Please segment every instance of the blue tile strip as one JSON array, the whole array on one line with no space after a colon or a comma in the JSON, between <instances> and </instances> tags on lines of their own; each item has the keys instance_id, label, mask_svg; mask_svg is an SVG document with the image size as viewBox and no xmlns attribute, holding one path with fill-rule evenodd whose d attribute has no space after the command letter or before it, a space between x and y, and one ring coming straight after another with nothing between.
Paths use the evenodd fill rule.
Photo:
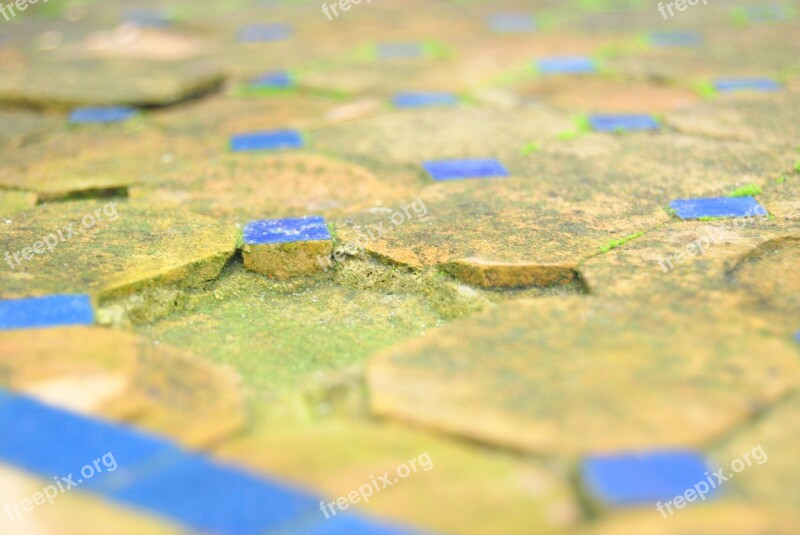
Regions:
<instances>
[{"instance_id":1,"label":"blue tile strip","mask_svg":"<svg viewBox=\"0 0 800 535\"><path fill-rule=\"evenodd\" d=\"M0 300L0 331L5 330L26 329L65 326L88 325L94 324L94 314L90 297L86 295L52 295L48 296L6 300Z\"/></svg>"},{"instance_id":2,"label":"blue tile strip","mask_svg":"<svg viewBox=\"0 0 800 535\"><path fill-rule=\"evenodd\" d=\"M713 84L715 89L722 93L728 93L738 91L746 91L773 92L781 90L781 85L775 80L768 78L729 78L725 79L716 79Z\"/></svg>"},{"instance_id":3,"label":"blue tile strip","mask_svg":"<svg viewBox=\"0 0 800 535\"><path fill-rule=\"evenodd\" d=\"M671 31L666 30L651 32L648 36L650 44L657 47L692 47L699 46L703 41L702 35L697 32L685 30L679 30Z\"/></svg>"},{"instance_id":4,"label":"blue tile strip","mask_svg":"<svg viewBox=\"0 0 800 535\"><path fill-rule=\"evenodd\" d=\"M139 8L137 9L131 9L126 11L123 17L123 21L140 27L163 28L172 26L173 22L171 17L167 12L156 9L147 9Z\"/></svg>"},{"instance_id":5,"label":"blue tile strip","mask_svg":"<svg viewBox=\"0 0 800 535\"><path fill-rule=\"evenodd\" d=\"M316 216L311 217L253 221L247 224L244 230L243 237L245 244L258 245L310 241L331 240L331 235L323 217Z\"/></svg>"},{"instance_id":6,"label":"blue tile strip","mask_svg":"<svg viewBox=\"0 0 800 535\"><path fill-rule=\"evenodd\" d=\"M540 58L535 62L535 66L538 72L545 75L570 74L586 74L598 72L596 63L592 58L581 56L565 56L563 57L556 57Z\"/></svg>"},{"instance_id":7,"label":"blue tile strip","mask_svg":"<svg viewBox=\"0 0 800 535\"><path fill-rule=\"evenodd\" d=\"M494 159L465 159L463 160L453 160L433 161L425 162L423 165L425 169L432 178L437 181L445 181L478 178L485 178L504 177L509 176L509 173L503 165L498 161Z\"/></svg>"},{"instance_id":8,"label":"blue tile strip","mask_svg":"<svg viewBox=\"0 0 800 535\"><path fill-rule=\"evenodd\" d=\"M250 80L248 85L253 88L274 89L287 89L293 86L293 81L290 75L286 72L270 72Z\"/></svg>"},{"instance_id":9,"label":"blue tile strip","mask_svg":"<svg viewBox=\"0 0 800 535\"><path fill-rule=\"evenodd\" d=\"M644 114L624 114L622 115L591 115L589 118L589 124L593 130L600 132L618 132L641 131L651 131L660 129L660 124L653 116Z\"/></svg>"},{"instance_id":10,"label":"blue tile strip","mask_svg":"<svg viewBox=\"0 0 800 535\"><path fill-rule=\"evenodd\" d=\"M641 505L654 505L660 501L666 501L684 493L699 483L705 481L707 487L712 487L708 483L706 473L711 474L710 468L702 455L692 451L665 450L648 452L593 456L584 460L580 466L581 480L585 491L594 500L606 506L619 507ZM713 495L714 489L710 488L708 495Z\"/></svg>"},{"instance_id":11,"label":"blue tile strip","mask_svg":"<svg viewBox=\"0 0 800 535\"><path fill-rule=\"evenodd\" d=\"M74 109L69 116L69 122L73 124L104 123L113 123L125 121L133 117L136 113L135 109L128 107L85 107Z\"/></svg>"},{"instance_id":12,"label":"blue tile strip","mask_svg":"<svg viewBox=\"0 0 800 535\"><path fill-rule=\"evenodd\" d=\"M488 26L491 31L497 33L530 33L536 31L536 24L533 15L522 13L501 13L489 16Z\"/></svg>"},{"instance_id":13,"label":"blue tile strip","mask_svg":"<svg viewBox=\"0 0 800 535\"><path fill-rule=\"evenodd\" d=\"M234 152L267 151L286 149L295 149L302 148L304 144L302 136L299 132L291 130L277 130L275 131L267 131L239 134L232 137L231 142L231 148Z\"/></svg>"},{"instance_id":14,"label":"blue tile strip","mask_svg":"<svg viewBox=\"0 0 800 535\"><path fill-rule=\"evenodd\" d=\"M681 219L697 219L709 217L731 218L740 217L766 217L769 212L752 197L720 197L715 198L681 199L672 201L670 206Z\"/></svg>"},{"instance_id":15,"label":"blue tile strip","mask_svg":"<svg viewBox=\"0 0 800 535\"><path fill-rule=\"evenodd\" d=\"M71 413L0 389L0 429L6 430L0 443L0 461L53 482L69 476L79 489L97 494L104 498L160 516L199 532L223 535L260 535L274 533L326 535L360 533L364 535L411 535L415 532L341 513L326 520L321 511L322 498L277 481L250 474L238 468L217 462L201 454L185 450L165 439L121 425ZM106 470L97 472L89 479L82 479L81 468L110 453L115 463L103 464Z\"/></svg>"},{"instance_id":16,"label":"blue tile strip","mask_svg":"<svg viewBox=\"0 0 800 535\"><path fill-rule=\"evenodd\" d=\"M288 39L293 34L293 28L285 24L275 23L273 24L254 24L245 26L239 29L238 36L239 41L245 43L251 43L277 41Z\"/></svg>"},{"instance_id":17,"label":"blue tile strip","mask_svg":"<svg viewBox=\"0 0 800 535\"><path fill-rule=\"evenodd\" d=\"M417 108L439 106L452 106L458 104L458 97L452 93L420 92L404 92L395 94L393 98L394 105L398 108Z\"/></svg>"}]
</instances>

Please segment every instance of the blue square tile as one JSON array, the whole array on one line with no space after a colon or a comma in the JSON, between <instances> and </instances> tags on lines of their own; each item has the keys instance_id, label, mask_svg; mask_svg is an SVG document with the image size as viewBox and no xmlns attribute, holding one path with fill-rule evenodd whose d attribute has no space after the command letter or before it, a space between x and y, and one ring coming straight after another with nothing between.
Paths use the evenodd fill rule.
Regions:
<instances>
[{"instance_id":1,"label":"blue square tile","mask_svg":"<svg viewBox=\"0 0 800 535\"><path fill-rule=\"evenodd\" d=\"M261 89L287 89L293 87L293 81L291 77L287 72L280 71L278 72L274 72L266 73L251 80L248 85L252 88Z\"/></svg>"},{"instance_id":2,"label":"blue square tile","mask_svg":"<svg viewBox=\"0 0 800 535\"><path fill-rule=\"evenodd\" d=\"M499 33L533 33L536 29L536 24L533 15L522 13L500 13L489 16L488 23L489 28L492 32Z\"/></svg>"},{"instance_id":3,"label":"blue square tile","mask_svg":"<svg viewBox=\"0 0 800 535\"><path fill-rule=\"evenodd\" d=\"M440 106L452 106L458 104L458 97L450 93L428 92L403 92L394 95L393 100L395 107L400 108L416 108Z\"/></svg>"},{"instance_id":4,"label":"blue square tile","mask_svg":"<svg viewBox=\"0 0 800 535\"><path fill-rule=\"evenodd\" d=\"M718 79L714 81L713 86L718 92L725 93L740 91L775 92L782 89L781 85L775 80L768 78L727 78L723 79Z\"/></svg>"},{"instance_id":5,"label":"blue square tile","mask_svg":"<svg viewBox=\"0 0 800 535\"><path fill-rule=\"evenodd\" d=\"M86 295L50 295L48 296L6 300L0 300L0 330L26 329L81 325L92 325L94 321L94 314L90 297Z\"/></svg>"},{"instance_id":6,"label":"blue square tile","mask_svg":"<svg viewBox=\"0 0 800 535\"><path fill-rule=\"evenodd\" d=\"M422 43L413 42L408 43L381 43L377 45L376 55L381 59L405 59L418 58L424 56L424 49Z\"/></svg>"},{"instance_id":7,"label":"blue square tile","mask_svg":"<svg viewBox=\"0 0 800 535\"><path fill-rule=\"evenodd\" d=\"M270 24L255 24L247 25L239 29L238 34L239 42L248 43L267 42L285 40L292 36L293 30L291 26L279 23L274 23Z\"/></svg>"},{"instance_id":8,"label":"blue square tile","mask_svg":"<svg viewBox=\"0 0 800 535\"><path fill-rule=\"evenodd\" d=\"M703 41L702 35L697 32L685 30L664 30L651 32L648 36L649 43L656 47L695 47L700 45Z\"/></svg>"},{"instance_id":9,"label":"blue square tile","mask_svg":"<svg viewBox=\"0 0 800 535\"><path fill-rule=\"evenodd\" d=\"M645 114L630 114L608 115L597 114L589 116L589 124L593 130L600 132L617 132L640 131L651 131L660 129L660 124L653 116Z\"/></svg>"},{"instance_id":10,"label":"blue square tile","mask_svg":"<svg viewBox=\"0 0 800 535\"><path fill-rule=\"evenodd\" d=\"M738 217L752 217L756 216L765 217L769 214L766 209L753 197L720 197L715 198L681 199L672 201L670 206L681 219L697 219L709 217L733 218Z\"/></svg>"},{"instance_id":11,"label":"blue square tile","mask_svg":"<svg viewBox=\"0 0 800 535\"><path fill-rule=\"evenodd\" d=\"M304 143L302 135L299 132L291 130L278 130L274 131L267 131L239 134L232 137L231 142L231 149L235 152L264 151L269 151L287 149L298 149L303 147Z\"/></svg>"},{"instance_id":12,"label":"blue square tile","mask_svg":"<svg viewBox=\"0 0 800 535\"><path fill-rule=\"evenodd\" d=\"M79 478L78 471L85 465L109 452L113 454L118 466L117 470L81 482L83 488L100 491L104 486L113 486L113 480L124 479L136 472L135 468L157 459L178 458L180 451L169 442L117 424L106 422L53 407L27 397L0 391L0 429L13 431L4 435L0 445L0 461L48 479L73 473L77 484Z\"/></svg>"},{"instance_id":13,"label":"blue square tile","mask_svg":"<svg viewBox=\"0 0 800 535\"><path fill-rule=\"evenodd\" d=\"M243 237L245 244L252 245L261 245L296 242L330 240L331 235L323 217L316 216L311 217L253 221L247 224L244 230Z\"/></svg>"},{"instance_id":14,"label":"blue square tile","mask_svg":"<svg viewBox=\"0 0 800 535\"><path fill-rule=\"evenodd\" d=\"M290 486L234 468L181 448L166 440L128 427L72 413L0 390L0 429L10 430L0 442L0 461L50 480L54 476L71 478L78 488L98 494L105 498L161 516L202 533L217 533L225 535L258 535L318 511L320 499ZM117 468L101 464L105 469L84 480L82 468L110 453Z\"/></svg>"},{"instance_id":15,"label":"blue square tile","mask_svg":"<svg viewBox=\"0 0 800 535\"><path fill-rule=\"evenodd\" d=\"M711 472L705 459L701 454L691 451L665 450L659 451L592 456L584 460L580 467L581 479L584 489L592 499L606 506L616 507L655 504L660 501L666 501L683 494L700 482L706 481Z\"/></svg>"},{"instance_id":16,"label":"blue square tile","mask_svg":"<svg viewBox=\"0 0 800 535\"><path fill-rule=\"evenodd\" d=\"M130 24L140 27L163 28L170 27L173 23L172 17L163 10L138 8L127 10L123 16L123 21Z\"/></svg>"},{"instance_id":17,"label":"blue square tile","mask_svg":"<svg viewBox=\"0 0 800 535\"><path fill-rule=\"evenodd\" d=\"M73 124L102 123L113 123L126 121L133 117L136 113L135 109L128 107L85 107L74 109L69 116L69 122Z\"/></svg>"},{"instance_id":18,"label":"blue square tile","mask_svg":"<svg viewBox=\"0 0 800 535\"><path fill-rule=\"evenodd\" d=\"M492 159L463 159L461 160L451 160L433 161L425 162L423 166L432 179L438 181L444 181L479 178L492 178L509 176L509 172L506 169L498 160Z\"/></svg>"},{"instance_id":19,"label":"blue square tile","mask_svg":"<svg viewBox=\"0 0 800 535\"><path fill-rule=\"evenodd\" d=\"M800 344L800 331L799 331L795 333L795 341Z\"/></svg>"},{"instance_id":20,"label":"blue square tile","mask_svg":"<svg viewBox=\"0 0 800 535\"><path fill-rule=\"evenodd\" d=\"M588 74L597 72L597 66L595 61L591 58L583 56L565 56L561 57L550 57L538 59L535 64L537 71L541 74L547 75L570 74Z\"/></svg>"},{"instance_id":21,"label":"blue square tile","mask_svg":"<svg viewBox=\"0 0 800 535\"><path fill-rule=\"evenodd\" d=\"M214 462L196 454L185 452L180 460L137 478L125 486L106 493L111 499L127 505L136 507L177 522L201 533L211 533L223 535L261 535L269 531L278 529L304 516L315 512L319 514L319 498L311 494L281 483L247 473L238 469Z\"/></svg>"}]
</instances>

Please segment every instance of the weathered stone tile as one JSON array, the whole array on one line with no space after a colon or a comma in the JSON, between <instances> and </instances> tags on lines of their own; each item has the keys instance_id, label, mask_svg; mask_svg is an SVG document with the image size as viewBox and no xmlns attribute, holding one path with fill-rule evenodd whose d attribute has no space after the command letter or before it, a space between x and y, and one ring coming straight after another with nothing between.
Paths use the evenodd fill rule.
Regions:
<instances>
[{"instance_id":1,"label":"weathered stone tile","mask_svg":"<svg viewBox=\"0 0 800 535\"><path fill-rule=\"evenodd\" d=\"M794 314L800 312L800 233L793 233L774 238L764 242L741 257L729 271L728 276L734 284L741 287L761 302L779 310Z\"/></svg>"},{"instance_id":2,"label":"weathered stone tile","mask_svg":"<svg viewBox=\"0 0 800 535\"><path fill-rule=\"evenodd\" d=\"M505 111L482 109L455 109L396 110L380 116L322 128L311 131L316 150L328 151L338 154L370 159L375 161L417 165L424 161L441 159L497 156L510 147L517 147L532 139L554 139L557 134L570 128L571 122L565 117L544 109Z\"/></svg>"},{"instance_id":3,"label":"weathered stone tile","mask_svg":"<svg viewBox=\"0 0 800 535\"><path fill-rule=\"evenodd\" d=\"M800 519L796 513L790 510L756 506L739 501L728 501L715 503L693 504L665 520L653 507L631 512L619 513L600 519L585 529L579 531L579 535L635 535L645 533L657 535L790 535L796 532Z\"/></svg>"},{"instance_id":4,"label":"weathered stone tile","mask_svg":"<svg viewBox=\"0 0 800 535\"><path fill-rule=\"evenodd\" d=\"M594 254L609 240L621 238L667 220L667 214L656 205L648 202L628 202L599 195L578 201L546 196L534 190L537 186L526 179L511 179L473 180L440 183L425 188L419 198L429 210L424 217L403 218L364 245L368 251L397 263L415 267L449 265L453 274L466 276L465 281L492 280L493 276L486 277L470 275L472 271L483 272L492 264L516 280L551 278L562 279L565 271L569 276L580 261ZM350 218L357 225L364 227L380 223L380 215L363 212ZM358 242L359 232L350 225L337 225L337 233L344 242Z\"/></svg>"},{"instance_id":5,"label":"weathered stone tile","mask_svg":"<svg viewBox=\"0 0 800 535\"><path fill-rule=\"evenodd\" d=\"M581 264L579 270L591 294L607 297L631 297L656 301L690 300L711 293L739 292L744 288L738 283L730 283L729 273L744 259L750 257L773 240L777 243L786 243L800 232L800 226L792 222L783 222L754 217L724 221L684 222L675 221ZM776 276L781 270L776 266Z\"/></svg>"},{"instance_id":6,"label":"weathered stone tile","mask_svg":"<svg viewBox=\"0 0 800 535\"><path fill-rule=\"evenodd\" d=\"M744 454L757 449L759 453L764 453L755 462L751 454L751 465L735 475L727 484L726 489L730 495L742 501L763 507L782 508L796 512L800 503L800 491L792 482L798 478L796 446L800 431L800 397L795 393L765 412L762 417L737 430L713 449L712 454L721 466L730 466L733 460L743 458ZM800 524L800 519L795 518L792 526L796 529Z\"/></svg>"},{"instance_id":7,"label":"weathered stone tile","mask_svg":"<svg viewBox=\"0 0 800 535\"><path fill-rule=\"evenodd\" d=\"M797 173L787 174L775 178L765 186L763 191L759 198L770 213L780 219L790 219L795 220L800 219L800 174ZM800 164L800 155L798 155L798 164Z\"/></svg>"},{"instance_id":8,"label":"weathered stone tile","mask_svg":"<svg viewBox=\"0 0 800 535\"><path fill-rule=\"evenodd\" d=\"M225 224L200 216L157 211L135 203L86 201L43 205L32 210L15 214L11 223L4 224L7 237L5 245L13 260L14 267L9 266L0 273L3 298L65 293L88 293L99 299L130 293L138 288L163 285L197 286L215 278L234 251L235 243L234 229Z\"/></svg>"},{"instance_id":9,"label":"weathered stone tile","mask_svg":"<svg viewBox=\"0 0 800 535\"><path fill-rule=\"evenodd\" d=\"M47 403L72 411L130 422L143 428L170 436L185 444L200 446L215 442L239 430L244 422L244 407L238 380L231 372L202 362L183 351L164 346L156 347L147 340L128 333L93 327L72 327L32 331L26 330L0 333L0 375L3 385L17 392L28 394Z\"/></svg>"},{"instance_id":10,"label":"weathered stone tile","mask_svg":"<svg viewBox=\"0 0 800 535\"><path fill-rule=\"evenodd\" d=\"M167 209L179 210L184 209L243 225L252 219L295 217L316 213L326 216L339 216L359 209L380 207L398 198L410 195L423 181L419 171L388 165L344 161L326 156L296 151L277 154L230 154L215 156L210 162L207 155L199 155L196 161L184 155L176 156L174 162L167 166L170 170L148 184L132 187L130 193L131 197Z\"/></svg>"},{"instance_id":11,"label":"weathered stone tile","mask_svg":"<svg viewBox=\"0 0 800 535\"><path fill-rule=\"evenodd\" d=\"M767 143L794 149L800 138L800 128L797 123L800 119L800 105L795 94L784 91L772 94L740 95L736 93L716 98L712 101L667 113L664 117L665 123L670 127L689 134L728 140L738 140L759 143Z\"/></svg>"},{"instance_id":12,"label":"weathered stone tile","mask_svg":"<svg viewBox=\"0 0 800 535\"><path fill-rule=\"evenodd\" d=\"M540 150L524 154L517 151L501 157L513 176L530 177L538 183L541 190L553 196L584 199L601 193L623 199L645 199L658 203L666 209L671 201L677 198L710 197L726 195L740 187L749 184L762 186L791 167L793 159L784 149L753 143L720 141L663 132L634 132L618 135L593 133L580 135L571 139L552 142L535 136L529 140L540 144Z\"/></svg>"},{"instance_id":13,"label":"weathered stone tile","mask_svg":"<svg viewBox=\"0 0 800 535\"><path fill-rule=\"evenodd\" d=\"M78 196L124 195L130 185L160 178L170 170L171 159L164 156L174 153L184 156L192 151L180 139L170 139L165 135L144 128L132 122L117 126L84 125L73 131L58 131L44 140L7 153L3 156L4 164L0 169L0 187L16 189L33 192L39 201L43 202ZM201 152L196 147L193 152Z\"/></svg>"},{"instance_id":14,"label":"weathered stone tile","mask_svg":"<svg viewBox=\"0 0 800 535\"><path fill-rule=\"evenodd\" d=\"M79 106L144 105L162 105L171 104L195 95L210 91L222 82L222 74L218 67L205 60L193 60L170 62L60 57L56 56L38 56L23 68L8 68L0 64L0 102L15 105L25 105L41 108L68 109Z\"/></svg>"},{"instance_id":15,"label":"weathered stone tile","mask_svg":"<svg viewBox=\"0 0 800 535\"><path fill-rule=\"evenodd\" d=\"M52 127L53 122L51 118L29 112L16 110L0 110L0 149L7 147L16 148L28 141L34 139L46 132L48 128Z\"/></svg>"},{"instance_id":16,"label":"weathered stone tile","mask_svg":"<svg viewBox=\"0 0 800 535\"><path fill-rule=\"evenodd\" d=\"M646 448L697 447L736 427L796 387L799 364L795 344L774 332L767 320L714 302L655 304L584 297L519 301L440 329L435 334L389 350L369 363L367 374L372 409L377 415L399 419L496 445L532 452L571 455Z\"/></svg>"}]
</instances>

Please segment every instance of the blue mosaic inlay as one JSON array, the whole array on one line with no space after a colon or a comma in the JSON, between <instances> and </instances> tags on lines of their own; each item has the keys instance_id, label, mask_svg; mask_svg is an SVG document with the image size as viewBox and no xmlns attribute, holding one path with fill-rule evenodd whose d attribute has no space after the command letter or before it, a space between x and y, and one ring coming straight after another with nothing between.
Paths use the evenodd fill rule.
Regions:
<instances>
[{"instance_id":1,"label":"blue mosaic inlay","mask_svg":"<svg viewBox=\"0 0 800 535\"><path fill-rule=\"evenodd\" d=\"M50 296L5 300L0 300L0 330L24 329L81 325L92 325L94 321L94 314L91 301L88 295L50 295Z\"/></svg>"},{"instance_id":2,"label":"blue mosaic inlay","mask_svg":"<svg viewBox=\"0 0 800 535\"><path fill-rule=\"evenodd\" d=\"M623 114L621 115L593 115L589 116L589 124L593 130L600 132L620 132L633 131L656 130L660 129L660 124L653 116L645 114Z\"/></svg>"},{"instance_id":3,"label":"blue mosaic inlay","mask_svg":"<svg viewBox=\"0 0 800 535\"><path fill-rule=\"evenodd\" d=\"M670 206L681 219L693 219L721 217L722 218L751 217L755 216L766 217L769 212L752 197L720 197L715 198L681 199L672 201Z\"/></svg>"},{"instance_id":4,"label":"blue mosaic inlay","mask_svg":"<svg viewBox=\"0 0 800 535\"><path fill-rule=\"evenodd\" d=\"M69 116L69 122L73 124L102 123L112 123L125 121L133 117L137 113L135 109L128 107L85 107L74 109Z\"/></svg>"},{"instance_id":5,"label":"blue mosaic inlay","mask_svg":"<svg viewBox=\"0 0 800 535\"><path fill-rule=\"evenodd\" d=\"M708 488L707 478L711 471L702 455L691 451L666 450L648 452L593 456L584 460L580 467L582 483L587 493L595 500L607 506L653 505L660 501L666 501L682 494L704 480ZM713 494L714 488L709 488L708 495Z\"/></svg>"},{"instance_id":6,"label":"blue mosaic inlay","mask_svg":"<svg viewBox=\"0 0 800 535\"><path fill-rule=\"evenodd\" d=\"M703 41L702 35L694 31L682 30L669 31L669 30L651 32L648 37L650 44L657 47L690 47L699 46Z\"/></svg>"},{"instance_id":7,"label":"blue mosaic inlay","mask_svg":"<svg viewBox=\"0 0 800 535\"><path fill-rule=\"evenodd\" d=\"M231 149L235 152L260 151L266 151L286 149L298 149L303 147L304 143L302 136L299 132L291 130L277 130L273 131L256 132L234 135L231 140Z\"/></svg>"},{"instance_id":8,"label":"blue mosaic inlay","mask_svg":"<svg viewBox=\"0 0 800 535\"><path fill-rule=\"evenodd\" d=\"M376 53L379 58L384 59L405 59L422 57L424 54L424 49L421 43L381 43L377 45Z\"/></svg>"},{"instance_id":9,"label":"blue mosaic inlay","mask_svg":"<svg viewBox=\"0 0 800 535\"><path fill-rule=\"evenodd\" d=\"M490 16L488 22L489 29L493 32L498 33L530 33L536 31L536 26L534 18L530 14L520 13L501 13Z\"/></svg>"},{"instance_id":10,"label":"blue mosaic inlay","mask_svg":"<svg viewBox=\"0 0 800 535\"><path fill-rule=\"evenodd\" d=\"M245 26L239 29L238 38L240 42L248 43L276 41L288 39L292 35L293 31L291 27L285 24L275 23L273 24L254 24Z\"/></svg>"},{"instance_id":11,"label":"blue mosaic inlay","mask_svg":"<svg viewBox=\"0 0 800 535\"><path fill-rule=\"evenodd\" d=\"M55 476L65 477L71 475L78 488L99 494L108 499L162 516L199 532L229 535L254 535L282 527L304 516L319 514L319 498L284 484L250 474L180 448L169 441L123 426L78 415L0 390L0 428L14 431L5 433L0 444L0 461L35 474L49 481ZM110 453L105 470L84 481L81 477L81 468Z\"/></svg>"},{"instance_id":12,"label":"blue mosaic inlay","mask_svg":"<svg viewBox=\"0 0 800 535\"><path fill-rule=\"evenodd\" d=\"M795 333L795 341L798 343L800 343L800 331L799 331Z\"/></svg>"},{"instance_id":13,"label":"blue mosaic inlay","mask_svg":"<svg viewBox=\"0 0 800 535\"><path fill-rule=\"evenodd\" d=\"M394 105L399 108L415 108L439 106L450 106L458 104L458 97L450 93L434 93L436 92L424 93L406 92L404 93L398 93L394 95L393 100Z\"/></svg>"},{"instance_id":14,"label":"blue mosaic inlay","mask_svg":"<svg viewBox=\"0 0 800 535\"><path fill-rule=\"evenodd\" d=\"M331 240L331 235L323 217L315 216L311 217L253 221L245 226L243 237L246 244L255 245L326 240Z\"/></svg>"},{"instance_id":15,"label":"blue mosaic inlay","mask_svg":"<svg viewBox=\"0 0 800 535\"><path fill-rule=\"evenodd\" d=\"M458 160L429 161L422 164L432 179L438 181L444 181L465 179L503 177L509 176L509 173L503 165L498 161L494 159L464 159Z\"/></svg>"},{"instance_id":16,"label":"blue mosaic inlay","mask_svg":"<svg viewBox=\"0 0 800 535\"><path fill-rule=\"evenodd\" d=\"M273 72L269 73L266 73L249 81L249 87L260 89L287 89L293 87L293 81L290 75L286 72Z\"/></svg>"},{"instance_id":17,"label":"blue mosaic inlay","mask_svg":"<svg viewBox=\"0 0 800 535\"><path fill-rule=\"evenodd\" d=\"M781 85L775 80L768 78L731 78L727 79L716 79L713 84L715 89L720 92L725 93L740 91L774 92L781 90Z\"/></svg>"},{"instance_id":18,"label":"blue mosaic inlay","mask_svg":"<svg viewBox=\"0 0 800 535\"><path fill-rule=\"evenodd\" d=\"M128 23L141 27L147 27L162 28L171 26L173 23L171 16L163 11L155 9L147 9L139 8L127 10L123 16L123 20Z\"/></svg>"},{"instance_id":19,"label":"blue mosaic inlay","mask_svg":"<svg viewBox=\"0 0 800 535\"><path fill-rule=\"evenodd\" d=\"M565 56L563 57L555 57L541 58L536 61L535 65L538 72L546 75L569 74L586 74L598 72L596 63L592 58L581 56Z\"/></svg>"}]
</instances>

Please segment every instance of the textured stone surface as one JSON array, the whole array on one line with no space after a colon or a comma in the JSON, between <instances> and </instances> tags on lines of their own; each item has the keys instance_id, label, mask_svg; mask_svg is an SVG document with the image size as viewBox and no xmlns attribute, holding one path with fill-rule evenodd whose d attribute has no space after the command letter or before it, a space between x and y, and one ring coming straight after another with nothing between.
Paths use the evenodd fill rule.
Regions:
<instances>
[{"instance_id":1,"label":"textured stone surface","mask_svg":"<svg viewBox=\"0 0 800 535\"><path fill-rule=\"evenodd\" d=\"M434 335L394 349L371 361L368 371L372 410L379 415L393 417L486 442L528 451L566 454L660 446L699 446L730 430L797 386L797 347L771 332L768 323L724 304L654 306L627 301L568 298L515 303L441 329Z\"/></svg>"},{"instance_id":2,"label":"textured stone surface","mask_svg":"<svg viewBox=\"0 0 800 535\"><path fill-rule=\"evenodd\" d=\"M197 286L216 277L234 250L234 229L208 218L155 211L140 205L114 201L85 201L63 204L48 204L16 215L4 225L8 238L4 244L12 255L18 253L20 262L5 266L0 276L3 297L27 296L61 292L89 293L98 298L126 294L143 287L173 284L184 286ZM41 243L48 239L53 246L51 251Z\"/></svg>"}]
</instances>

